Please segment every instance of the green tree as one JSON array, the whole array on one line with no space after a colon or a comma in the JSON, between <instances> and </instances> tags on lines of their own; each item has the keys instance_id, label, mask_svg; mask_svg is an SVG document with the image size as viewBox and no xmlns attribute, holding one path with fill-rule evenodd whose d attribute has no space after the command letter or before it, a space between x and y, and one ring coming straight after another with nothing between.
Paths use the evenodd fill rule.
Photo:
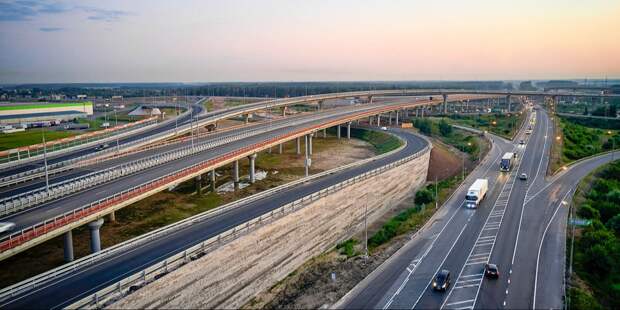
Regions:
<instances>
[{"instance_id":1,"label":"green tree","mask_svg":"<svg viewBox=\"0 0 620 310\"><path fill-rule=\"evenodd\" d=\"M600 218L600 214L598 210L593 208L589 205L588 204L584 204L579 207L577 211L577 215L583 218L590 219L598 219Z\"/></svg>"},{"instance_id":2,"label":"green tree","mask_svg":"<svg viewBox=\"0 0 620 310\"><path fill-rule=\"evenodd\" d=\"M613 231L616 235L620 236L620 214L616 214L616 215L607 221L606 226L609 229Z\"/></svg>"},{"instance_id":3,"label":"green tree","mask_svg":"<svg viewBox=\"0 0 620 310\"><path fill-rule=\"evenodd\" d=\"M442 119L439 123L439 128L441 135L445 136L449 136L452 133L453 129L451 125L446 121Z\"/></svg>"},{"instance_id":4,"label":"green tree","mask_svg":"<svg viewBox=\"0 0 620 310\"><path fill-rule=\"evenodd\" d=\"M426 189L422 189L418 191L417 190L415 197L415 203L418 204L425 204L429 203L433 201L433 194L430 190Z\"/></svg>"}]
</instances>

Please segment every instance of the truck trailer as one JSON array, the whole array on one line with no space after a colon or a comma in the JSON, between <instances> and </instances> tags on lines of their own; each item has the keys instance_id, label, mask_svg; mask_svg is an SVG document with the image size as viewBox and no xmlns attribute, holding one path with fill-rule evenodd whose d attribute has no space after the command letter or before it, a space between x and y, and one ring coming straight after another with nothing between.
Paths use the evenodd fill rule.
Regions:
<instances>
[{"instance_id":1,"label":"truck trailer","mask_svg":"<svg viewBox=\"0 0 620 310\"><path fill-rule=\"evenodd\" d=\"M470 187L467 192L465 200L467 208L477 208L486 194L488 189L488 179L477 179Z\"/></svg>"}]
</instances>

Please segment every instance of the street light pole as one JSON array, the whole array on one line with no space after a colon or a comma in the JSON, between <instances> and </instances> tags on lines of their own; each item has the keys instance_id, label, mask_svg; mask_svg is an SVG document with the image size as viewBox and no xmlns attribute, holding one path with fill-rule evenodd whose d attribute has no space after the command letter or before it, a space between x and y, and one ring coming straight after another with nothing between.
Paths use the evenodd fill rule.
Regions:
<instances>
[{"instance_id":1,"label":"street light pole","mask_svg":"<svg viewBox=\"0 0 620 310\"><path fill-rule=\"evenodd\" d=\"M44 150L44 163L45 171L46 191L49 196L49 175L48 171L47 158L46 143L44 131L42 126L41 128L42 138Z\"/></svg>"},{"instance_id":2,"label":"street light pole","mask_svg":"<svg viewBox=\"0 0 620 310\"><path fill-rule=\"evenodd\" d=\"M365 203L364 222L364 258L366 262L368 258L368 241L367 222L367 214L368 202L365 196L364 199ZM366 195L367 194L363 195L366 196Z\"/></svg>"}]
</instances>

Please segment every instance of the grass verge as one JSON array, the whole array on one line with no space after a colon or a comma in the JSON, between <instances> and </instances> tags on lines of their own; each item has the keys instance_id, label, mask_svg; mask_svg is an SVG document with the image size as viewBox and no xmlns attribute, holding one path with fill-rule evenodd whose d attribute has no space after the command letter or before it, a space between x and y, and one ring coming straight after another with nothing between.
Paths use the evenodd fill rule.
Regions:
<instances>
[{"instance_id":1,"label":"grass verge","mask_svg":"<svg viewBox=\"0 0 620 310\"><path fill-rule=\"evenodd\" d=\"M22 132L18 132L6 134L0 134L0 151L5 150L31 145L42 143L42 134L41 129L29 129ZM79 134L76 132L50 130L44 129L45 138L47 142L64 138L73 136Z\"/></svg>"}]
</instances>

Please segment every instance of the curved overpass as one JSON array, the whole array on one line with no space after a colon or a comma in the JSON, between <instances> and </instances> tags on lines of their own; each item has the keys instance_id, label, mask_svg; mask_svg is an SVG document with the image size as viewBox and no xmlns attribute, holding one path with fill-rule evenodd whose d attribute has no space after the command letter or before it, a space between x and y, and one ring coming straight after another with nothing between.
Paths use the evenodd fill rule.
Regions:
<instances>
[{"instance_id":1,"label":"curved overpass","mask_svg":"<svg viewBox=\"0 0 620 310\"><path fill-rule=\"evenodd\" d=\"M202 221L196 222L157 238L150 239L136 246L128 245L126 250L116 251L118 253L51 279L39 288L20 292L1 302L0 307L9 309L14 308L56 308L65 307L78 300L130 275L141 271L171 256L232 228L276 209L281 206L336 184L407 157L429 151L431 146L428 141L410 133L396 131L396 134L407 142L403 148L387 156L335 173L330 174L294 187L288 187L263 198L240 205ZM87 256L81 260L88 260Z\"/></svg>"}]
</instances>

